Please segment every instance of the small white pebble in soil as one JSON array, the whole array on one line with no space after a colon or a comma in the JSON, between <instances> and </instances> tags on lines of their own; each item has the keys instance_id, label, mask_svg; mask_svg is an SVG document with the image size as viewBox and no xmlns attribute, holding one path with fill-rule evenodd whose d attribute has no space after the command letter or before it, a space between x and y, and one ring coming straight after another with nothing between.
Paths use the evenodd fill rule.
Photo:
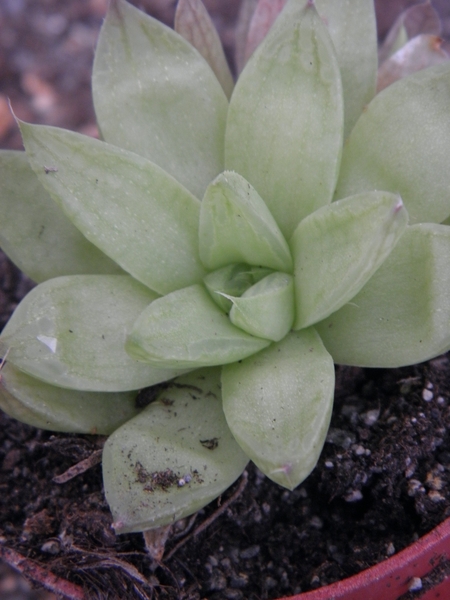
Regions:
<instances>
[{"instance_id":1,"label":"small white pebble in soil","mask_svg":"<svg viewBox=\"0 0 450 600\"><path fill-rule=\"evenodd\" d=\"M386 555L389 556L393 556L391 555L395 554L395 547L393 543L391 542L390 542L387 547L386 551Z\"/></svg>"},{"instance_id":2,"label":"small white pebble in soil","mask_svg":"<svg viewBox=\"0 0 450 600\"><path fill-rule=\"evenodd\" d=\"M211 565L215 567L219 565L217 558L215 556L211 555L210 555L207 560Z\"/></svg>"},{"instance_id":3,"label":"small white pebble in soil","mask_svg":"<svg viewBox=\"0 0 450 600\"><path fill-rule=\"evenodd\" d=\"M437 503L445 500L445 499L438 491L434 490L430 490L428 493L428 496L432 502Z\"/></svg>"},{"instance_id":4,"label":"small white pebble in soil","mask_svg":"<svg viewBox=\"0 0 450 600\"><path fill-rule=\"evenodd\" d=\"M262 505L262 509L264 513L264 514L268 515L270 512L270 505L267 503L263 503Z\"/></svg>"},{"instance_id":5,"label":"small white pebble in soil","mask_svg":"<svg viewBox=\"0 0 450 600\"><path fill-rule=\"evenodd\" d=\"M323 520L318 516L312 516L312 517L310 520L310 526L314 528L315 529L319 530L323 528Z\"/></svg>"},{"instance_id":6,"label":"small white pebble in soil","mask_svg":"<svg viewBox=\"0 0 450 600\"><path fill-rule=\"evenodd\" d=\"M422 392L422 397L425 402L429 402L433 399L434 395L432 391L428 389L423 389Z\"/></svg>"},{"instance_id":7,"label":"small white pebble in soil","mask_svg":"<svg viewBox=\"0 0 450 600\"><path fill-rule=\"evenodd\" d=\"M356 502L362 500L363 496L362 492L359 490L350 490L348 494L343 499L347 502Z\"/></svg>"},{"instance_id":8,"label":"small white pebble in soil","mask_svg":"<svg viewBox=\"0 0 450 600\"><path fill-rule=\"evenodd\" d=\"M411 423L414 424L418 423L417 422L417 419L414 417L411 418Z\"/></svg>"},{"instance_id":9,"label":"small white pebble in soil","mask_svg":"<svg viewBox=\"0 0 450 600\"><path fill-rule=\"evenodd\" d=\"M355 455L360 456L365 455L365 449L364 447L360 445L356 445L356 446L354 449L354 451Z\"/></svg>"},{"instance_id":10,"label":"small white pebble in soil","mask_svg":"<svg viewBox=\"0 0 450 600\"><path fill-rule=\"evenodd\" d=\"M307 490L303 487L301 487L296 490L296 491L299 498L303 498L304 499L308 497L308 495Z\"/></svg>"},{"instance_id":11,"label":"small white pebble in soil","mask_svg":"<svg viewBox=\"0 0 450 600\"><path fill-rule=\"evenodd\" d=\"M445 402L445 401L444 397L440 396L438 396L437 401L437 402L439 405L443 405Z\"/></svg>"},{"instance_id":12,"label":"small white pebble in soil","mask_svg":"<svg viewBox=\"0 0 450 600\"><path fill-rule=\"evenodd\" d=\"M380 414L380 410L378 409L373 409L366 412L361 415L363 421L366 426L370 427L375 424L378 419Z\"/></svg>"},{"instance_id":13,"label":"small white pebble in soil","mask_svg":"<svg viewBox=\"0 0 450 600\"><path fill-rule=\"evenodd\" d=\"M332 461L327 460L324 464L327 469L331 469L334 468L334 463Z\"/></svg>"},{"instance_id":14,"label":"small white pebble in soil","mask_svg":"<svg viewBox=\"0 0 450 600\"><path fill-rule=\"evenodd\" d=\"M410 582L410 583L408 587L409 591L413 592L418 591L422 589L422 582L421 578L417 577L413 577Z\"/></svg>"},{"instance_id":15,"label":"small white pebble in soil","mask_svg":"<svg viewBox=\"0 0 450 600\"><path fill-rule=\"evenodd\" d=\"M428 390L432 390L434 388L434 384L431 382L427 382L425 386Z\"/></svg>"},{"instance_id":16,"label":"small white pebble in soil","mask_svg":"<svg viewBox=\"0 0 450 600\"><path fill-rule=\"evenodd\" d=\"M59 553L60 551L60 545L58 541L54 540L50 540L46 542L41 546L41 551L45 553L55 555Z\"/></svg>"},{"instance_id":17,"label":"small white pebble in soil","mask_svg":"<svg viewBox=\"0 0 450 600\"><path fill-rule=\"evenodd\" d=\"M416 479L411 479L408 483L408 496L412 497L419 493L424 493L425 489L420 481Z\"/></svg>"},{"instance_id":18,"label":"small white pebble in soil","mask_svg":"<svg viewBox=\"0 0 450 600\"><path fill-rule=\"evenodd\" d=\"M259 554L260 550L260 546L258 545L253 545L255 546L251 546L244 550L240 552L240 555L242 559L249 559L253 558Z\"/></svg>"},{"instance_id":19,"label":"small white pebble in soil","mask_svg":"<svg viewBox=\"0 0 450 600\"><path fill-rule=\"evenodd\" d=\"M413 466L408 467L405 471L405 476L407 479L411 478L415 471L415 466L411 465Z\"/></svg>"}]
</instances>

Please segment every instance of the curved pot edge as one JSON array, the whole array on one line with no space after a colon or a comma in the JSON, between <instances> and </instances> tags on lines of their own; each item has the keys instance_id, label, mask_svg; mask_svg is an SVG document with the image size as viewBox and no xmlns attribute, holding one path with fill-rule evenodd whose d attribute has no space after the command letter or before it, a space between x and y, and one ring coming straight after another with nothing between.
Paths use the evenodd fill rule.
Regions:
<instances>
[{"instance_id":1,"label":"curved pot edge","mask_svg":"<svg viewBox=\"0 0 450 600\"><path fill-rule=\"evenodd\" d=\"M409 592L409 585L413 577L421 578L438 566L444 559L450 559L450 518L447 519L430 532L397 554L358 574L343 580L315 590L288 597L281 598L277 600L380 600L397 600L403 594ZM435 584L447 590L450 585L450 578ZM424 600L430 596L420 596Z\"/></svg>"}]
</instances>

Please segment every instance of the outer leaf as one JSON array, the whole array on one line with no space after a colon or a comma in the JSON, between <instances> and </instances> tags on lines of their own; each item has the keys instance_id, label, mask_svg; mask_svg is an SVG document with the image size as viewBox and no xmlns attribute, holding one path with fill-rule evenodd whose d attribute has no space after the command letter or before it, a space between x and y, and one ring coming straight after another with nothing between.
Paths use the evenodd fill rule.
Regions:
<instances>
[{"instance_id":1,"label":"outer leaf","mask_svg":"<svg viewBox=\"0 0 450 600\"><path fill-rule=\"evenodd\" d=\"M220 392L220 369L209 369L196 372L176 380L177 386L164 391L158 400L147 407L141 414L124 425L109 438L104 448L103 466L105 493L115 520L114 527L117 533L121 533L146 530L171 523L195 512L219 495L237 479L244 469L248 460L231 435L222 412Z\"/></svg>"},{"instance_id":2,"label":"outer leaf","mask_svg":"<svg viewBox=\"0 0 450 600\"><path fill-rule=\"evenodd\" d=\"M306 327L326 317L349 301L367 282L391 252L406 227L408 218L400 197L386 192L371 192L351 197L332 204L317 211L302 221L297 228L291 240L291 245L295 263L295 286L296 314L295 329Z\"/></svg>"},{"instance_id":3,"label":"outer leaf","mask_svg":"<svg viewBox=\"0 0 450 600\"><path fill-rule=\"evenodd\" d=\"M47 384L26 374L15 368L12 364L6 363L2 369L0 383L0 408L10 416L23 422L33 426L54 431L108 435L139 412L135 405L136 391L115 393L87 392L65 389Z\"/></svg>"},{"instance_id":4,"label":"outer leaf","mask_svg":"<svg viewBox=\"0 0 450 600\"><path fill-rule=\"evenodd\" d=\"M341 73L344 99L344 139L349 134L365 107L375 95L376 77L378 64L377 49L377 35L375 11L373 0L320 0L316 0L317 11L328 27L329 32L335 48Z\"/></svg>"},{"instance_id":5,"label":"outer leaf","mask_svg":"<svg viewBox=\"0 0 450 600\"><path fill-rule=\"evenodd\" d=\"M122 0L113 0L101 32L94 63L93 84L94 102L99 126L106 141L137 153L150 159L176 178L200 199L207 185L223 168L223 139L227 107L227 101L219 83L206 62L190 44L172 30Z\"/></svg>"},{"instance_id":6,"label":"outer leaf","mask_svg":"<svg viewBox=\"0 0 450 600\"><path fill-rule=\"evenodd\" d=\"M249 181L263 198L286 238L290 236L301 219L319 207L330 203L335 185L339 166L342 141L343 111L340 75L333 45L325 28L311 3L306 1L290 0L263 42L255 52L238 80L230 104L226 135L226 168L237 171Z\"/></svg>"},{"instance_id":7,"label":"outer leaf","mask_svg":"<svg viewBox=\"0 0 450 600\"><path fill-rule=\"evenodd\" d=\"M223 406L228 425L236 439L246 453L269 478L289 489L293 489L307 477L316 464L325 440L331 416L334 387L334 369L332 360L313 328L291 333L285 339L256 355L243 361L223 368L222 377Z\"/></svg>"},{"instance_id":8,"label":"outer leaf","mask_svg":"<svg viewBox=\"0 0 450 600\"><path fill-rule=\"evenodd\" d=\"M448 266L450 262L450 226L422 224L408 228L389 257L366 285L350 303L317 325L317 329L335 362L368 367L396 367L421 362L438 355L450 349L450 274Z\"/></svg>"},{"instance_id":9,"label":"outer leaf","mask_svg":"<svg viewBox=\"0 0 450 600\"><path fill-rule=\"evenodd\" d=\"M120 267L89 242L71 222L43 188L30 166L25 152L2 150L0 154L0 205L1 219L0 246L16 265L32 279L37 282L62 275L95 273L114 274L123 273Z\"/></svg>"},{"instance_id":10,"label":"outer leaf","mask_svg":"<svg viewBox=\"0 0 450 600\"><path fill-rule=\"evenodd\" d=\"M345 116L344 137L346 138L360 115L364 107L374 97L377 66L377 39L375 14L373 0L316 0L315 5L320 16L327 27L335 49L341 73L343 87ZM246 53L247 59L265 37L275 19L286 4L286 0L259 0L251 22L247 43Z\"/></svg>"},{"instance_id":11,"label":"outer leaf","mask_svg":"<svg viewBox=\"0 0 450 600\"><path fill-rule=\"evenodd\" d=\"M294 286L292 276L282 273L273 273L251 287L240 297L235 298L227 296L234 303L229 315L232 323L250 334L275 341L279 341L291 330L294 320Z\"/></svg>"},{"instance_id":12,"label":"outer leaf","mask_svg":"<svg viewBox=\"0 0 450 600\"><path fill-rule=\"evenodd\" d=\"M450 95L450 63L421 71L397 82L375 97L357 123L344 148L340 177L334 199L342 198L360 192L376 189L383 189L400 194L408 211L411 223L426 222L440 222L450 215L450 172L447 158L450 152L450 121L448 117L448 102Z\"/></svg>"},{"instance_id":13,"label":"outer leaf","mask_svg":"<svg viewBox=\"0 0 450 600\"><path fill-rule=\"evenodd\" d=\"M401 78L412 74L422 69L439 64L443 63L449 60L449 56L442 47L442 40L439 36L422 34L409 41L392 56L383 63L378 70L377 87L377 91L379 92Z\"/></svg>"},{"instance_id":14,"label":"outer leaf","mask_svg":"<svg viewBox=\"0 0 450 600\"><path fill-rule=\"evenodd\" d=\"M262 199L253 187L242 177L236 173L227 172L220 175L207 189L200 209L199 246L200 256L207 269L216 269L232 263L244 262L251 265L262 266L278 270L291 272L293 267L288 245L276 222Z\"/></svg>"},{"instance_id":15,"label":"outer leaf","mask_svg":"<svg viewBox=\"0 0 450 600\"><path fill-rule=\"evenodd\" d=\"M63 387L92 391L121 391L141 388L170 379L179 374L180 370L155 369L131 359L124 350L126 336L134 321L143 309L158 296L129 276L99 275L76 275L53 279L39 285L30 292L17 308L4 330L1 338L3 350L9 348L8 361L27 373L51 384Z\"/></svg>"},{"instance_id":16,"label":"outer leaf","mask_svg":"<svg viewBox=\"0 0 450 600\"><path fill-rule=\"evenodd\" d=\"M233 91L234 83L225 55L219 35L204 5L201 0L179 0L175 15L174 29L178 33L197 49L211 67L222 87L228 99Z\"/></svg>"},{"instance_id":17,"label":"outer leaf","mask_svg":"<svg viewBox=\"0 0 450 600\"><path fill-rule=\"evenodd\" d=\"M159 293L163 294L200 280L205 274L198 256L198 226L200 202L158 166L134 154L86 136L53 127L35 126L22 123L21 129L30 163L44 186L86 237L137 279ZM53 171L45 173L43 165L52 165Z\"/></svg>"},{"instance_id":18,"label":"outer leaf","mask_svg":"<svg viewBox=\"0 0 450 600\"><path fill-rule=\"evenodd\" d=\"M146 361L153 365L168 368L192 368L219 365L242 359L266 347L271 342L250 335L232 325L227 316L217 305L203 286L195 285L170 294L157 300L141 313L134 325L127 342L127 351L135 358Z\"/></svg>"}]
</instances>

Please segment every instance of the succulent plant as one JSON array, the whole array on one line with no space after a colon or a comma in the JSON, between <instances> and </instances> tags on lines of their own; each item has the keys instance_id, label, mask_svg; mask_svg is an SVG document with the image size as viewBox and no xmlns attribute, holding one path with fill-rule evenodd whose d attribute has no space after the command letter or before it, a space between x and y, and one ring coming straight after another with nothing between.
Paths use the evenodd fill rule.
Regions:
<instances>
[{"instance_id":1,"label":"succulent plant","mask_svg":"<svg viewBox=\"0 0 450 600\"><path fill-rule=\"evenodd\" d=\"M232 485L251 459L267 477L291 490L314 469L326 437L333 403L335 363L371 367L395 367L424 361L450 349L450 229L444 221L450 216L450 62L404 77L375 96L377 49L373 1L290 0L260 44L247 37L256 47L234 86L214 25L199 0L179 0L175 32L121 0L113 0L101 32L94 63L93 93L101 140L57 128L20 123L26 152L2 151L0 158L1 245L21 269L39 284L19 304L0 338L5 363L1 374L0 405L7 413L29 424L60 431L110 434L103 451L104 487L118 533L152 529L193 513Z\"/></svg>"}]
</instances>

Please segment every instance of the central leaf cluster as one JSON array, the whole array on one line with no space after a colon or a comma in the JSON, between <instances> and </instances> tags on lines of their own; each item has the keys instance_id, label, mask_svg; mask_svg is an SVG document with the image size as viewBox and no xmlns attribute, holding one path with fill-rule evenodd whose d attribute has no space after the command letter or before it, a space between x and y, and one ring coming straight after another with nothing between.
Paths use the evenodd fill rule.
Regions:
<instances>
[{"instance_id":1,"label":"central leaf cluster","mask_svg":"<svg viewBox=\"0 0 450 600\"><path fill-rule=\"evenodd\" d=\"M280 341L292 327L294 320L294 290L292 274L293 262L288 245L276 222L262 199L256 191L244 178L233 172L226 172L221 175L207 188L200 211L199 243L200 257L205 267L212 272L204 278L204 283L217 305L228 313L232 323L249 334L274 341Z\"/></svg>"},{"instance_id":2,"label":"central leaf cluster","mask_svg":"<svg viewBox=\"0 0 450 600\"><path fill-rule=\"evenodd\" d=\"M203 277L203 285L199 283L172 292L150 304L137 319L127 343L127 350L133 357L164 368L191 368L231 363L247 357L274 342L279 342L293 329L303 329L325 318L345 304L359 291L387 257L406 228L407 215L400 197L386 192L372 192L351 197L320 209L299 223L288 243L264 201L248 181L235 172L223 172L207 188L200 208L199 227L199 257L208 274Z\"/></svg>"}]
</instances>

